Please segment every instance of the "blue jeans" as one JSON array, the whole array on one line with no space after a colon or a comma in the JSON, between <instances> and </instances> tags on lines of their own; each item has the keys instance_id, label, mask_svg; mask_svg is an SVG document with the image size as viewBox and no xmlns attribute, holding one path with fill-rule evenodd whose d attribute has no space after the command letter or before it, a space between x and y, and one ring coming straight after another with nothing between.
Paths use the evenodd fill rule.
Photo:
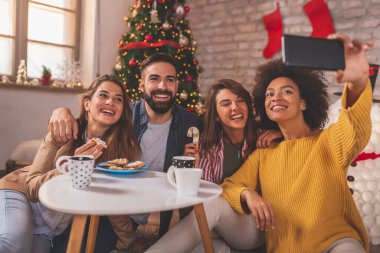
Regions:
<instances>
[{"instance_id":1,"label":"blue jeans","mask_svg":"<svg viewBox=\"0 0 380 253\"><path fill-rule=\"evenodd\" d=\"M0 190L0 253L32 253L36 252L45 253L50 253L51 244L50 240L38 235L33 235L33 214L29 202L24 194L13 190Z\"/></svg>"}]
</instances>

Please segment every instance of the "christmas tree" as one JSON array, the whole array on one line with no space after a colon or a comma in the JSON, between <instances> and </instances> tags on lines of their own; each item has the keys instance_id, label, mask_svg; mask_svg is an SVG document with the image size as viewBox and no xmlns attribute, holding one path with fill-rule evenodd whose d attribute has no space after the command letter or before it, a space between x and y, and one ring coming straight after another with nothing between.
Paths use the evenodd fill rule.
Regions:
<instances>
[{"instance_id":1,"label":"christmas tree","mask_svg":"<svg viewBox=\"0 0 380 253\"><path fill-rule=\"evenodd\" d=\"M142 94L138 89L141 76L140 73L140 66L143 60L149 56L156 53L161 52L167 53L175 57L178 62L177 71L177 77L179 81L179 87L176 96L176 102L188 110L201 114L203 109L200 100L200 96L197 83L199 71L198 61L195 58L196 41L192 35L186 17L190 10L185 0L137 0L135 4L130 8L131 16L124 18L130 28L129 32L124 34L119 42L119 52L114 72L125 84L130 98L132 102L141 98Z\"/></svg>"}]
</instances>

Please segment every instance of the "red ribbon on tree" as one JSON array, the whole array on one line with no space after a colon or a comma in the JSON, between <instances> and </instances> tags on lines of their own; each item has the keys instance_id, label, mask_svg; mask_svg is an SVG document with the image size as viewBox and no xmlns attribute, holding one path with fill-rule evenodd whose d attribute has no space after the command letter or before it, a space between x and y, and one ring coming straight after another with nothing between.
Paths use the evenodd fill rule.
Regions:
<instances>
[{"instance_id":1,"label":"red ribbon on tree","mask_svg":"<svg viewBox=\"0 0 380 253\"><path fill-rule=\"evenodd\" d=\"M143 42L145 41L139 42L131 42L126 45L122 47L122 46L119 42L119 47L121 50L136 49L142 49L159 47L166 46L171 46L177 49L181 48L180 47L179 45L176 41L168 40L161 40L163 41L151 42Z\"/></svg>"}]
</instances>

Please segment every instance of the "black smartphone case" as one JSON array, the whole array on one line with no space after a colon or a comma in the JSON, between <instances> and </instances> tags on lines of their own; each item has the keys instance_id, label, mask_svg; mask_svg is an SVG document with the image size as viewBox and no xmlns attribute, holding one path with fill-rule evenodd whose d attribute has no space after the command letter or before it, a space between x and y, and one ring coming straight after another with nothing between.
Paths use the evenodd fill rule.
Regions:
<instances>
[{"instance_id":1,"label":"black smartphone case","mask_svg":"<svg viewBox=\"0 0 380 253\"><path fill-rule=\"evenodd\" d=\"M286 66L301 67L320 70L345 70L344 47L342 41L308 37L292 35L283 35L282 40L282 59Z\"/></svg>"}]
</instances>

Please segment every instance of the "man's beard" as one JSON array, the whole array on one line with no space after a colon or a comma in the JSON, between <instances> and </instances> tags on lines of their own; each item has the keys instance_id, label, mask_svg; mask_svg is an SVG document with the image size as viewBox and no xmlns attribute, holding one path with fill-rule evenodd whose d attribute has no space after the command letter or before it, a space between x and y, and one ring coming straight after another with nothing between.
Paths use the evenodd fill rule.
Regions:
<instances>
[{"instance_id":1,"label":"man's beard","mask_svg":"<svg viewBox=\"0 0 380 253\"><path fill-rule=\"evenodd\" d=\"M143 95L145 100L152 109L154 112L162 114L168 112L172 107L175 101L175 97L173 97L173 93L171 91L167 90L164 90L158 89L151 92L151 96L147 95L144 91ZM154 101L154 96L158 94L164 94L169 95L170 99L167 101Z\"/></svg>"}]
</instances>

